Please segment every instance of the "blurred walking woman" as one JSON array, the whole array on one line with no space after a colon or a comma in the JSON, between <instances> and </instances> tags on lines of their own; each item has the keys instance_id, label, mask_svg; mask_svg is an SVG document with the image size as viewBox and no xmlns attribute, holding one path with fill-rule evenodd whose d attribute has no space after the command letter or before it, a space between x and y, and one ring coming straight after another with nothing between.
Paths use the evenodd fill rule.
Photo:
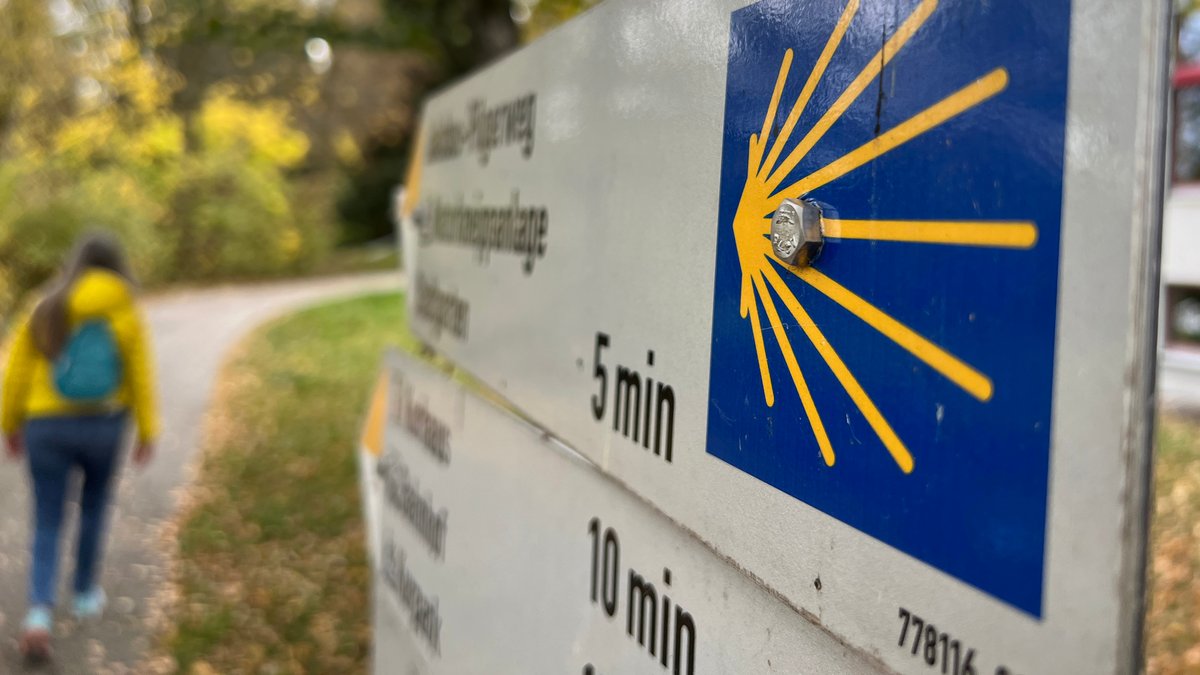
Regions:
<instances>
[{"instance_id":1,"label":"blurred walking woman","mask_svg":"<svg viewBox=\"0 0 1200 675\"><path fill-rule=\"evenodd\" d=\"M56 283L36 306L28 320L19 323L9 342L10 353L4 375L0 423L11 459L27 457L33 492L34 530L28 613L22 625L21 648L27 657L48 657L55 602L59 541L70 476L75 470L81 475L80 516L73 589L73 611L81 620L101 615L106 597L98 583L107 509L129 417L139 428L134 461L141 465L150 459L157 430L155 387L145 327L134 297L134 282L119 243L108 235L94 234L80 239Z\"/></svg>"}]
</instances>

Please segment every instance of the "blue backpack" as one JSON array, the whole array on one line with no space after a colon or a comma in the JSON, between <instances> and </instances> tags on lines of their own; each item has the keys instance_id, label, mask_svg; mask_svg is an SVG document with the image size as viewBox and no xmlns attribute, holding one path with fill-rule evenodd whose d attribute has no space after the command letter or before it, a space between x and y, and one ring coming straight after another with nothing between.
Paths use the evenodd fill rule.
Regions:
<instances>
[{"instance_id":1,"label":"blue backpack","mask_svg":"<svg viewBox=\"0 0 1200 675\"><path fill-rule=\"evenodd\" d=\"M54 382L60 394L70 401L81 403L93 403L102 401L116 392L121 383L123 371L119 349L109 324L103 320L93 320L84 323L74 332L54 364L53 371Z\"/></svg>"}]
</instances>

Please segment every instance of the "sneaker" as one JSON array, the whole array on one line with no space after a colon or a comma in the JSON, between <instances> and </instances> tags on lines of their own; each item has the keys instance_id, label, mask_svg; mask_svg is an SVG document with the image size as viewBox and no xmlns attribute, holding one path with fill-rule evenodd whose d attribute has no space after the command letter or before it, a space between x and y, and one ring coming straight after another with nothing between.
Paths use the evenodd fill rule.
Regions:
<instances>
[{"instance_id":1,"label":"sneaker","mask_svg":"<svg viewBox=\"0 0 1200 675\"><path fill-rule=\"evenodd\" d=\"M96 587L91 590L80 594L76 594L73 604L73 613L76 618L80 620L84 620L99 617L103 612L106 605L106 594L101 588Z\"/></svg>"},{"instance_id":2,"label":"sneaker","mask_svg":"<svg viewBox=\"0 0 1200 675\"><path fill-rule=\"evenodd\" d=\"M29 610L22 624L22 631L20 641L20 649L25 658L32 660L42 660L48 658L50 654L50 641L53 618L50 608L45 606L35 606Z\"/></svg>"}]
</instances>

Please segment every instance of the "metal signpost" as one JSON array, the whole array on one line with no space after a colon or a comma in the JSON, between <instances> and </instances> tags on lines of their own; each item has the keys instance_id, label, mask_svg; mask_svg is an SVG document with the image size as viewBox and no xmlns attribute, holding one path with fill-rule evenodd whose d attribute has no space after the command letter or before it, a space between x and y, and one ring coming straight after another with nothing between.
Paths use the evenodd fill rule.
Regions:
<instances>
[{"instance_id":1,"label":"metal signpost","mask_svg":"<svg viewBox=\"0 0 1200 675\"><path fill-rule=\"evenodd\" d=\"M490 386L622 487L629 505L643 500L681 532L698 562L711 552L752 583L730 603L762 603L771 630L837 639L808 655L830 659L844 644L885 671L966 675L1133 672L1139 656L1151 400L1167 2L770 0L731 2L611 0L427 103L408 195L412 322L425 341ZM634 520L659 521L623 503L607 485L596 499ZM508 581L461 576L481 593L510 593ZM570 497L550 491L542 508L575 513ZM506 605L475 599L477 611L502 622ZM531 471L522 494L536 495L546 477ZM754 672L705 662L696 672ZM497 443L492 452L515 463L518 452ZM512 672L544 672L513 657ZM529 547L528 533L516 527L509 539ZM546 557L567 544L546 536ZM513 655L534 654L514 637ZM827 672L814 659L798 672ZM736 631L713 641L750 640Z\"/></svg>"}]
</instances>

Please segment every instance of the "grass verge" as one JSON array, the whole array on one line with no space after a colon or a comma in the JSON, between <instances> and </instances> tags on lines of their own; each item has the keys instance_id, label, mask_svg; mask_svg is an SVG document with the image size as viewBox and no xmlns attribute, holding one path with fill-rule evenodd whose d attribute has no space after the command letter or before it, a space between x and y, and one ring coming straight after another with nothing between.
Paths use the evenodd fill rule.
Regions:
<instances>
[{"instance_id":1,"label":"grass verge","mask_svg":"<svg viewBox=\"0 0 1200 675\"><path fill-rule=\"evenodd\" d=\"M180 673L364 673L369 651L368 589L370 574L364 546L355 454L358 431L383 348L387 345L415 346L405 322L401 295L390 292L313 308L267 325L246 341L224 368L208 426L202 464L179 527L174 628L165 641Z\"/></svg>"},{"instance_id":2,"label":"grass verge","mask_svg":"<svg viewBox=\"0 0 1200 675\"><path fill-rule=\"evenodd\" d=\"M1150 545L1148 612L1146 626L1147 675L1171 675L1200 672L1200 418L1165 415L1159 422L1155 470L1155 490L1156 500Z\"/></svg>"}]
</instances>

